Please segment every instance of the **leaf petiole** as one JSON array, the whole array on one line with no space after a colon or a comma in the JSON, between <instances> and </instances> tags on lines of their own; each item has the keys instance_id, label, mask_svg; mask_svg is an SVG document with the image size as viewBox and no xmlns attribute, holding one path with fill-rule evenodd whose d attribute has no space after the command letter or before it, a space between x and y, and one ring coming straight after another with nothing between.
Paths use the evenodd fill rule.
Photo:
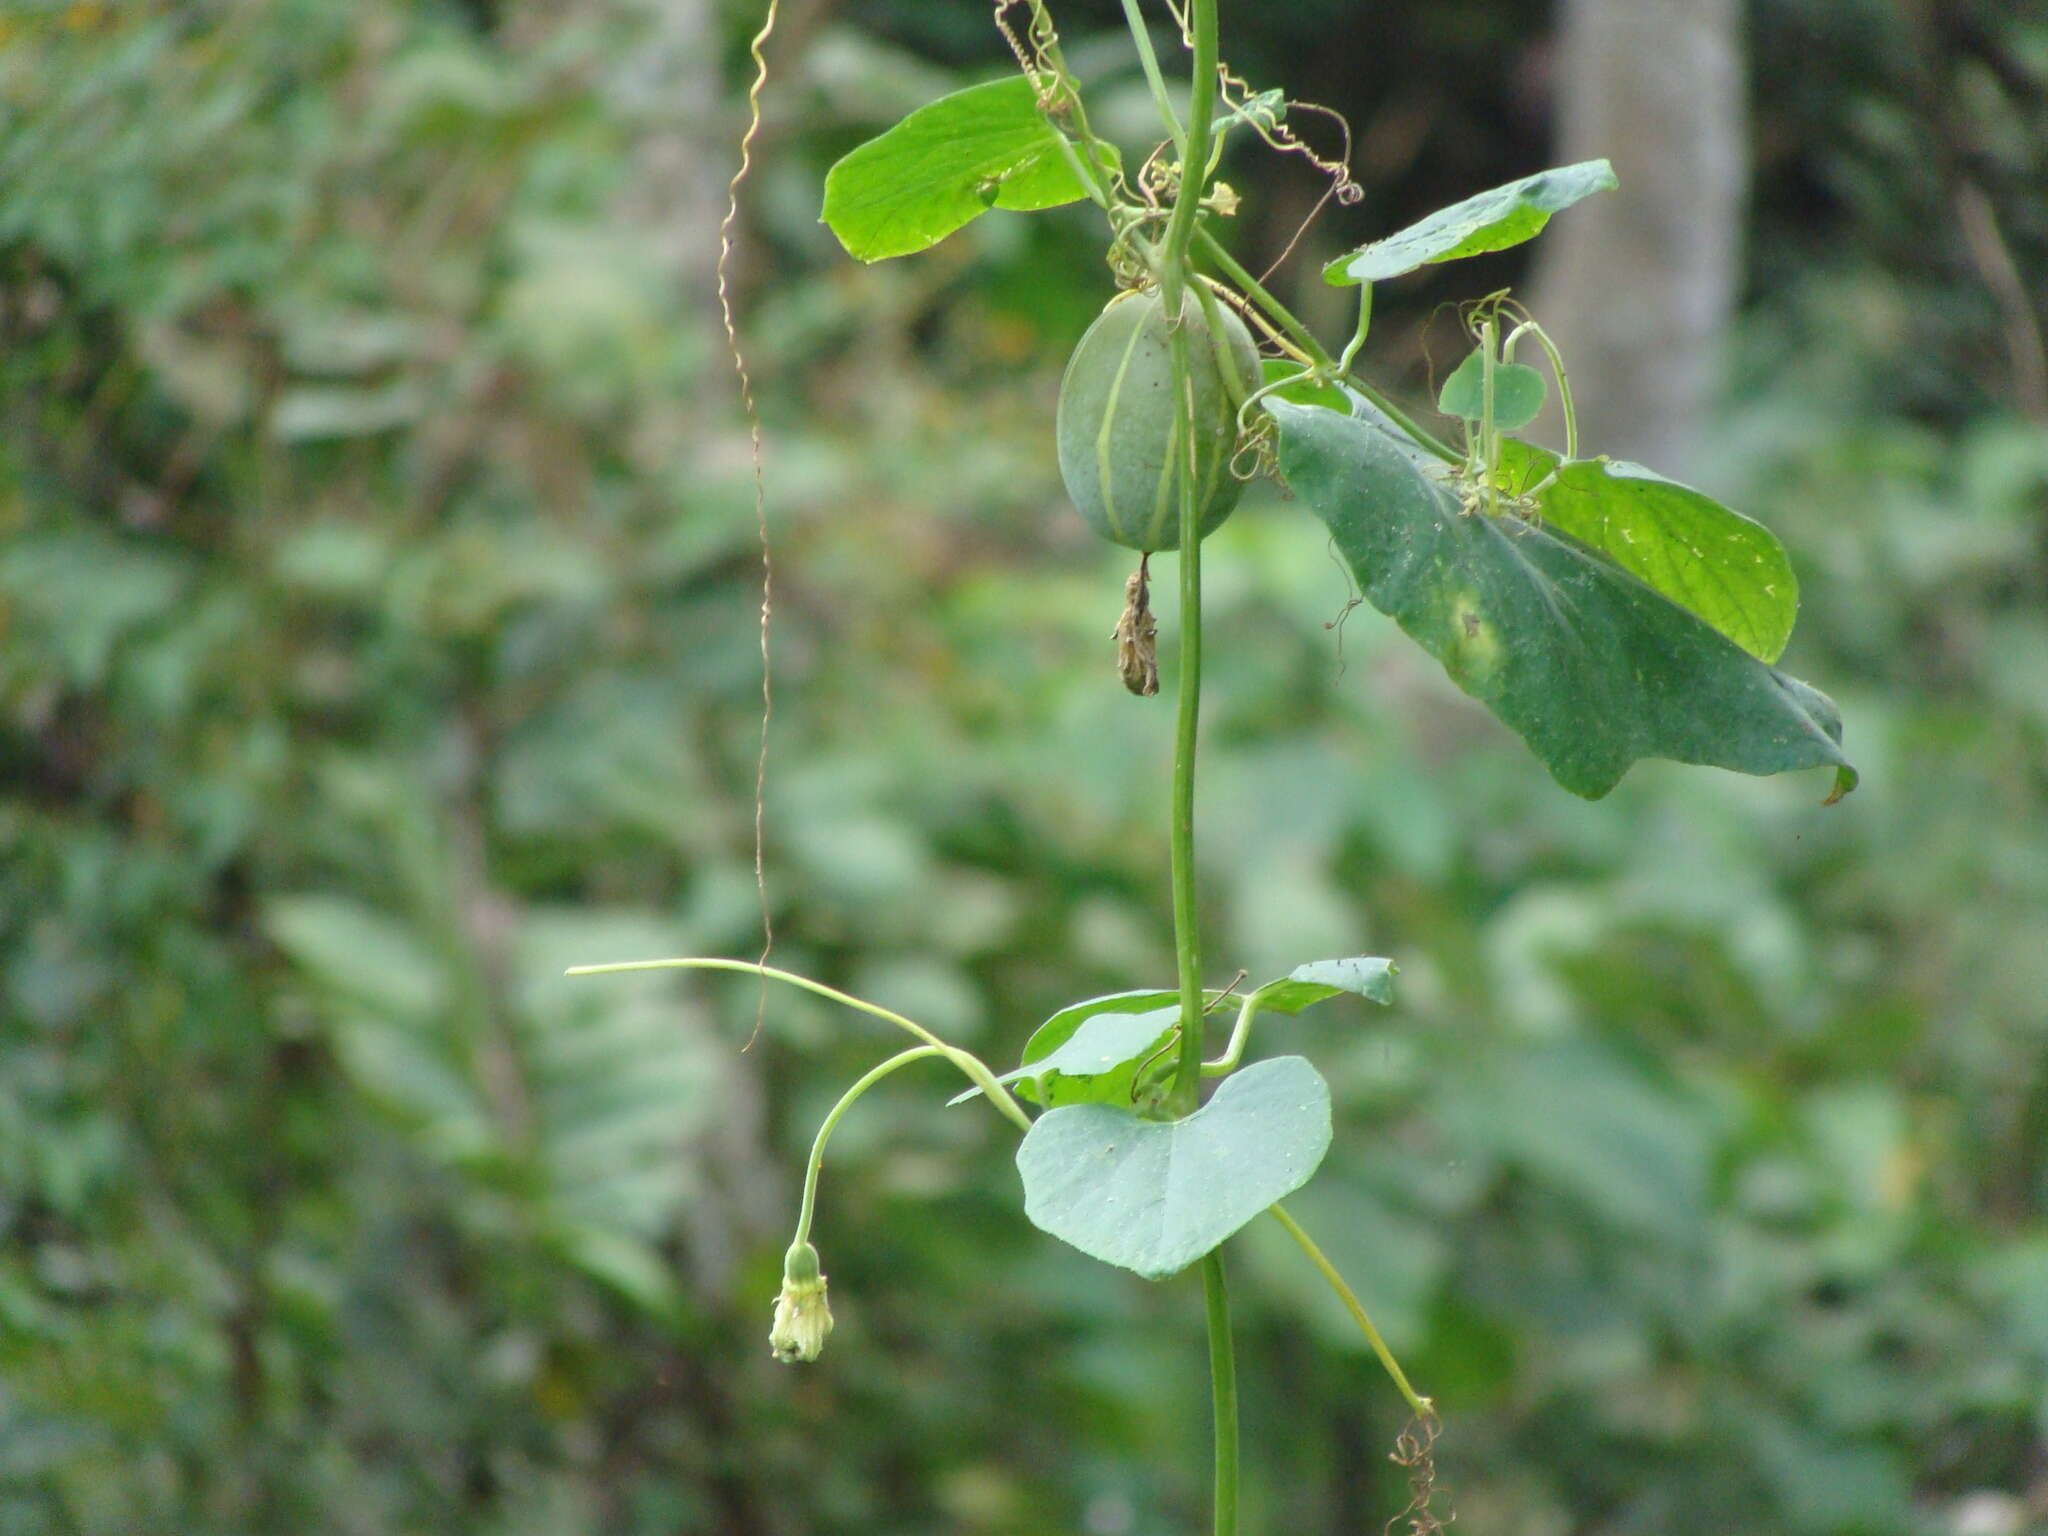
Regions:
<instances>
[{"instance_id":1,"label":"leaf petiole","mask_svg":"<svg viewBox=\"0 0 2048 1536\"><path fill-rule=\"evenodd\" d=\"M1545 354L1557 384L1565 434L1565 447L1561 462L1577 459L1577 427L1574 403L1568 376L1560 352L1544 330L1534 319L1522 321L1510 334L1503 348L1503 356L1510 356L1517 340L1525 333L1532 335ZM1544 487L1533 487L1529 495Z\"/></svg>"},{"instance_id":2,"label":"leaf petiole","mask_svg":"<svg viewBox=\"0 0 2048 1536\"><path fill-rule=\"evenodd\" d=\"M1122 0L1122 8L1155 106L1185 165L1187 158L1188 134L1174 110L1149 33L1149 28L1139 10L1137 0Z\"/></svg>"},{"instance_id":3,"label":"leaf petiole","mask_svg":"<svg viewBox=\"0 0 2048 1536\"><path fill-rule=\"evenodd\" d=\"M1231 255L1206 229L1198 231L1195 238L1203 253L1249 298L1253 301L1321 368L1334 369L1336 362L1307 328Z\"/></svg>"},{"instance_id":4,"label":"leaf petiole","mask_svg":"<svg viewBox=\"0 0 2048 1536\"><path fill-rule=\"evenodd\" d=\"M1338 374L1348 374L1369 332L1372 313L1373 283L1361 283L1357 319L1353 336L1347 344L1337 363Z\"/></svg>"},{"instance_id":5,"label":"leaf petiole","mask_svg":"<svg viewBox=\"0 0 2048 1536\"><path fill-rule=\"evenodd\" d=\"M1358 1298L1314 1241L1282 1205L1277 1202L1268 1209L1294 1239L1344 1304L1404 1399L1418 1418L1427 1418L1434 1412L1432 1400L1417 1393Z\"/></svg>"},{"instance_id":6,"label":"leaf petiole","mask_svg":"<svg viewBox=\"0 0 2048 1536\"><path fill-rule=\"evenodd\" d=\"M893 1011L798 974L752 962L714 957L678 957L643 961L616 962L571 967L564 973L569 976L605 975L663 969L693 969L737 972L783 982L881 1019L907 1031L956 1065L989 1099L992 1105L1026 1133L1033 1123L1011 1095L996 1080L992 1070L975 1055L950 1044L921 1025Z\"/></svg>"},{"instance_id":7,"label":"leaf petiole","mask_svg":"<svg viewBox=\"0 0 2048 1536\"><path fill-rule=\"evenodd\" d=\"M1202 1062L1201 1072L1204 1077L1224 1076L1235 1070L1240 1063L1249 1040L1252 1021L1259 1008L1258 994L1254 993L1244 997L1230 1036L1222 1055L1215 1060Z\"/></svg>"}]
</instances>

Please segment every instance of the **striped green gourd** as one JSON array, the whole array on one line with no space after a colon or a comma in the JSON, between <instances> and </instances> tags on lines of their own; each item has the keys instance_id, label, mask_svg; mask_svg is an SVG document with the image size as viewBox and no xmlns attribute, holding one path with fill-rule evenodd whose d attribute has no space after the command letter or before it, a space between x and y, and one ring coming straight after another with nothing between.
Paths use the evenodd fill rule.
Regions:
<instances>
[{"instance_id":1,"label":"striped green gourd","mask_svg":"<svg viewBox=\"0 0 2048 1536\"><path fill-rule=\"evenodd\" d=\"M1072 501L1096 532L1117 543L1146 552L1178 548L1180 479L1188 452L1179 435L1173 388L1170 330L1163 297L1155 287L1117 295L1083 335L1066 369L1059 395L1056 424L1059 465ZM1198 528L1204 538L1230 514L1243 488L1229 468L1237 442L1236 407L1260 382L1257 350L1241 319L1220 299L1214 306L1221 326L1221 346L1212 334L1203 306L1191 290L1183 294L1195 420Z\"/></svg>"}]
</instances>

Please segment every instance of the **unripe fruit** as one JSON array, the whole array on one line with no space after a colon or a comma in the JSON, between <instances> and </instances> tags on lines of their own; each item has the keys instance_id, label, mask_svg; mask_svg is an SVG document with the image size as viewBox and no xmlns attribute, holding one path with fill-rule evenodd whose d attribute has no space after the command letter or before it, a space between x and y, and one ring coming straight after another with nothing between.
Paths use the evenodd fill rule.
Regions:
<instances>
[{"instance_id":1,"label":"unripe fruit","mask_svg":"<svg viewBox=\"0 0 2048 1536\"><path fill-rule=\"evenodd\" d=\"M1105 538L1143 552L1179 548L1180 484L1189 452L1177 429L1170 328L1163 297L1155 287L1115 297L1079 341L1062 379L1056 422L1059 464L1068 492L1085 519ZM1205 537L1234 509L1243 485L1229 470L1237 441L1236 407L1261 382L1257 350L1241 319L1219 299L1215 305L1221 328L1220 348L1211 332L1204 308L1191 290L1183 294L1197 466L1194 501L1200 535Z\"/></svg>"}]
</instances>

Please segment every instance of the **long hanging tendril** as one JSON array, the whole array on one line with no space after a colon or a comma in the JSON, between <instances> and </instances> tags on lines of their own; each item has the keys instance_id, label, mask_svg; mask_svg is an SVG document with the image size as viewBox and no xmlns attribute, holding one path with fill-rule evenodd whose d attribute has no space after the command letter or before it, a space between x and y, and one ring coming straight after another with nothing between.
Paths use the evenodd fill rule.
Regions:
<instances>
[{"instance_id":1,"label":"long hanging tendril","mask_svg":"<svg viewBox=\"0 0 2048 1536\"><path fill-rule=\"evenodd\" d=\"M774 946L773 918L765 871L765 796L773 702L771 627L773 607L773 565L766 505L762 428L751 379L737 331L730 277L741 186L751 171L754 144L762 124L760 99L769 75L764 50L776 27L780 0L770 0L763 24L749 45L755 73L747 95L749 122L740 142L740 162L728 186L728 205L719 230L720 243L717 265L717 296L749 431L755 509L762 567L759 641L762 677L762 711L753 808L753 864L763 932L763 944L758 963L765 967ZM755 1023L747 1044L750 1049L765 1022L766 981L762 979Z\"/></svg>"}]
</instances>

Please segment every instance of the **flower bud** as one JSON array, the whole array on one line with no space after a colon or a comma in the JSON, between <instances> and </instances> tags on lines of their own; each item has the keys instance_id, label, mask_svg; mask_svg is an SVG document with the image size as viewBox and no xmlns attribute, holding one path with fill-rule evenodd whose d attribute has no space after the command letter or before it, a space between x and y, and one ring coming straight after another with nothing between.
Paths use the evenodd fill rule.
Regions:
<instances>
[{"instance_id":1,"label":"flower bud","mask_svg":"<svg viewBox=\"0 0 2048 1536\"><path fill-rule=\"evenodd\" d=\"M826 1278L821 1272L816 1251L808 1242L793 1244L786 1253L782 1288L776 1300L769 1342L776 1359L789 1363L814 1361L821 1352L834 1324L826 1296Z\"/></svg>"}]
</instances>

